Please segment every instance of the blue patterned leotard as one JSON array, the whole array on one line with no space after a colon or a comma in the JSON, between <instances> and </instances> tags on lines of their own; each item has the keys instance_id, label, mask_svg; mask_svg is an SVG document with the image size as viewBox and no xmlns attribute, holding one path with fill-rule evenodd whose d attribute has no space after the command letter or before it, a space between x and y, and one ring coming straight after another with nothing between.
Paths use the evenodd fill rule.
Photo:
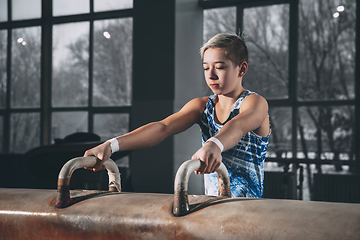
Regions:
<instances>
[{"instance_id":1,"label":"blue patterned leotard","mask_svg":"<svg viewBox=\"0 0 360 240\"><path fill-rule=\"evenodd\" d=\"M232 197L254 197L261 198L263 195L263 190L264 172L263 165L268 145L269 135L266 137L257 136L254 132L250 131L242 137L236 146L222 153L222 161L228 170L230 179L230 185ZM214 119L214 111L217 95L211 95L208 100L201 119L200 126L202 134L202 142L203 144L211 137L216 135L223 125L234 117L239 114L240 105L245 98L250 95L256 93L245 90L234 104L229 117L223 124L217 124ZM216 173L204 174L205 190L205 194L217 196L218 194L218 181Z\"/></svg>"}]
</instances>

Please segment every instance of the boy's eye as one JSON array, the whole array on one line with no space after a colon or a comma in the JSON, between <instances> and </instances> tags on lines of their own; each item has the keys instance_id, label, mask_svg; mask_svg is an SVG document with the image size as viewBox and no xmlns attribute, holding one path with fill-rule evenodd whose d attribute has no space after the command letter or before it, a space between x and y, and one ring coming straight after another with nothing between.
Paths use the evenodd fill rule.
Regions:
<instances>
[{"instance_id":1,"label":"boy's eye","mask_svg":"<svg viewBox=\"0 0 360 240\"><path fill-rule=\"evenodd\" d=\"M216 66L215 69L219 69L219 70L227 68L225 66L221 65L220 66ZM203 67L204 69L204 71L206 71L210 69L209 67Z\"/></svg>"},{"instance_id":2,"label":"boy's eye","mask_svg":"<svg viewBox=\"0 0 360 240\"><path fill-rule=\"evenodd\" d=\"M227 66L224 64L216 64L215 67L216 65L216 69L225 69Z\"/></svg>"}]
</instances>

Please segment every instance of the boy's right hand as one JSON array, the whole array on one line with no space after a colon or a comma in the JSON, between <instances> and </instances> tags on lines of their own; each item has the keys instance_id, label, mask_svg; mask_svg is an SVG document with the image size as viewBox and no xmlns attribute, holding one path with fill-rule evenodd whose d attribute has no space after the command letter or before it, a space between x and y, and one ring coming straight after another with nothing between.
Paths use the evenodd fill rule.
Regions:
<instances>
[{"instance_id":1,"label":"boy's right hand","mask_svg":"<svg viewBox=\"0 0 360 240\"><path fill-rule=\"evenodd\" d=\"M200 165L202 166L199 170L195 171L195 174L199 174L212 173L216 171L219 167L221 165L222 159L221 151L220 149L215 143L211 142L207 142L204 146L199 149L192 157L192 159L198 159L204 163Z\"/></svg>"},{"instance_id":2,"label":"boy's right hand","mask_svg":"<svg viewBox=\"0 0 360 240\"><path fill-rule=\"evenodd\" d=\"M92 167L85 167L85 169L93 170L94 172L105 169L105 165L104 167L103 162L104 161L111 157L112 152L111 151L110 142L107 141L93 148L86 151L84 155L84 157L90 156L94 156L98 159L100 160Z\"/></svg>"}]
</instances>

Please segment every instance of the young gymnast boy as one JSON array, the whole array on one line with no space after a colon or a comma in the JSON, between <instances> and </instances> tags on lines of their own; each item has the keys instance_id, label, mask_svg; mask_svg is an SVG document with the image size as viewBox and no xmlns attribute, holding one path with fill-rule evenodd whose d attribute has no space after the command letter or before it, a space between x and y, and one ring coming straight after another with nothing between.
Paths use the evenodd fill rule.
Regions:
<instances>
[{"instance_id":1,"label":"young gymnast boy","mask_svg":"<svg viewBox=\"0 0 360 240\"><path fill-rule=\"evenodd\" d=\"M95 156L101 161L107 159L116 151L125 151L152 147L172 135L182 132L196 123L200 126L203 146L191 158L203 161L202 167L195 174L204 174L205 195L218 195L218 180L215 172L222 161L229 171L231 193L233 197L263 197L263 164L267 149L270 130L267 101L259 95L243 88L242 80L248 68L248 55L247 48L243 40L236 35L221 33L210 39L201 49L201 56L203 60L204 75L207 84L214 94L213 95L191 100L179 111L160 121L147 124L129 133L109 140L85 152L84 156ZM101 163L91 169L96 171L104 168Z\"/></svg>"}]
</instances>

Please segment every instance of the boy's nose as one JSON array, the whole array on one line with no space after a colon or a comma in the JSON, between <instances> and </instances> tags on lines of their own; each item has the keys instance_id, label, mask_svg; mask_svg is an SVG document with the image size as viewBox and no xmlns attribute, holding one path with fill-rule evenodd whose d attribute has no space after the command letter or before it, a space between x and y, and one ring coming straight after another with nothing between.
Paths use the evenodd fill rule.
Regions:
<instances>
[{"instance_id":1,"label":"boy's nose","mask_svg":"<svg viewBox=\"0 0 360 240\"><path fill-rule=\"evenodd\" d=\"M218 78L214 70L215 69L211 69L209 72L209 79L216 80Z\"/></svg>"}]
</instances>

